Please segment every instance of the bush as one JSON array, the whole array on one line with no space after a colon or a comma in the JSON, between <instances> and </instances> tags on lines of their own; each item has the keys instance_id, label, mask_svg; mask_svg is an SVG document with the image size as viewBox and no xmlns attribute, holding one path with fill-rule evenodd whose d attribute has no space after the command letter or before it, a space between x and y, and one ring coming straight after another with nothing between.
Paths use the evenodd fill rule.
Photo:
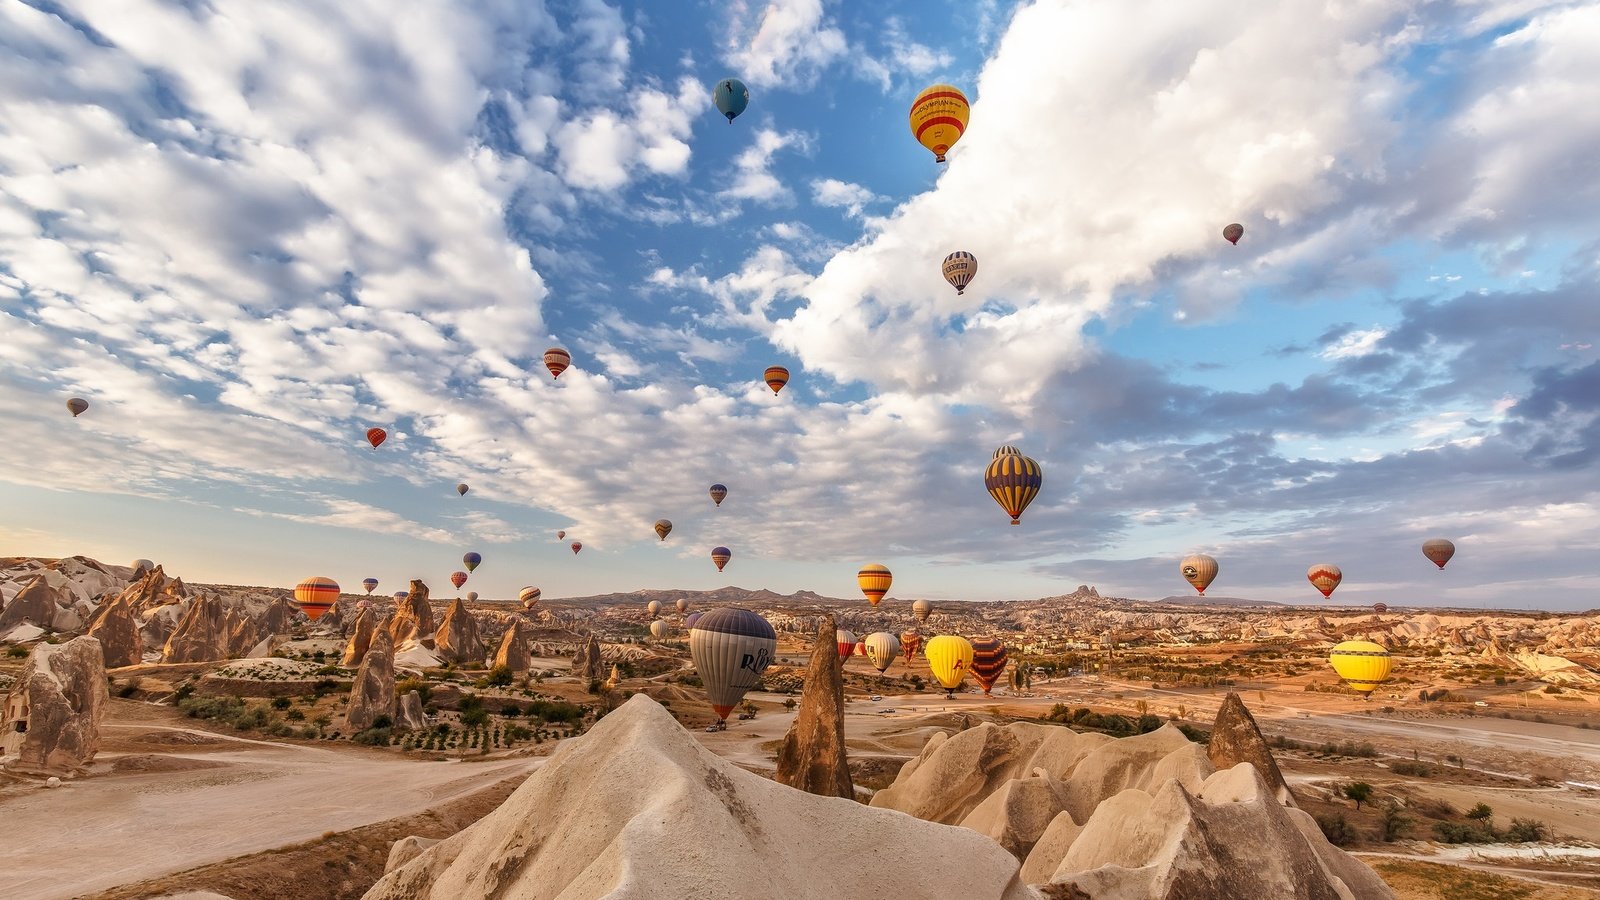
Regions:
<instances>
[{"instance_id":1,"label":"bush","mask_svg":"<svg viewBox=\"0 0 1600 900\"><path fill-rule=\"evenodd\" d=\"M303 711L296 709L291 709L286 714L286 718L290 721L304 721L305 715Z\"/></svg>"},{"instance_id":2,"label":"bush","mask_svg":"<svg viewBox=\"0 0 1600 900\"><path fill-rule=\"evenodd\" d=\"M1434 823L1433 830L1437 839L1444 843L1484 843L1493 841L1493 836L1481 827L1467 824L1441 821Z\"/></svg>"},{"instance_id":3,"label":"bush","mask_svg":"<svg viewBox=\"0 0 1600 900\"><path fill-rule=\"evenodd\" d=\"M499 664L491 669L485 679L487 686L506 687L512 684L515 676L509 666Z\"/></svg>"},{"instance_id":4,"label":"bush","mask_svg":"<svg viewBox=\"0 0 1600 900\"><path fill-rule=\"evenodd\" d=\"M407 678L396 682L396 696L402 696L412 691L416 691L425 707L429 702L431 698L431 687L425 680L418 678Z\"/></svg>"},{"instance_id":5,"label":"bush","mask_svg":"<svg viewBox=\"0 0 1600 900\"><path fill-rule=\"evenodd\" d=\"M1514 842L1536 842L1548 840L1549 830L1546 824L1535 820L1520 818L1513 818L1504 836L1507 841Z\"/></svg>"},{"instance_id":6,"label":"bush","mask_svg":"<svg viewBox=\"0 0 1600 900\"><path fill-rule=\"evenodd\" d=\"M277 710L288 710L293 702L287 697L276 697L271 702L271 706Z\"/></svg>"},{"instance_id":7,"label":"bush","mask_svg":"<svg viewBox=\"0 0 1600 900\"><path fill-rule=\"evenodd\" d=\"M23 658L28 656L30 652L28 648L18 645L14 645L6 649L7 656L11 658Z\"/></svg>"},{"instance_id":8,"label":"bush","mask_svg":"<svg viewBox=\"0 0 1600 900\"><path fill-rule=\"evenodd\" d=\"M487 723L489 719L489 713L484 706L482 698L475 695L466 695L461 698L459 709L461 721L464 726L478 726Z\"/></svg>"},{"instance_id":9,"label":"bush","mask_svg":"<svg viewBox=\"0 0 1600 900\"><path fill-rule=\"evenodd\" d=\"M1483 802L1479 802L1465 813L1466 818L1477 820L1489 820L1493 814L1492 808Z\"/></svg>"},{"instance_id":10,"label":"bush","mask_svg":"<svg viewBox=\"0 0 1600 900\"><path fill-rule=\"evenodd\" d=\"M392 730L388 727L375 727L357 733L351 737L351 742L375 746L388 746L392 740Z\"/></svg>"},{"instance_id":11,"label":"bush","mask_svg":"<svg viewBox=\"0 0 1600 900\"><path fill-rule=\"evenodd\" d=\"M1341 787L1341 793L1355 803L1358 811L1362 804L1370 798L1373 790L1370 784L1363 782L1347 783Z\"/></svg>"},{"instance_id":12,"label":"bush","mask_svg":"<svg viewBox=\"0 0 1600 900\"><path fill-rule=\"evenodd\" d=\"M1335 846L1346 846L1356 838L1355 832L1348 823L1345 817L1342 813L1332 817L1318 817L1316 820L1326 839Z\"/></svg>"},{"instance_id":13,"label":"bush","mask_svg":"<svg viewBox=\"0 0 1600 900\"><path fill-rule=\"evenodd\" d=\"M1392 842L1401 837L1408 831L1411 825L1411 820L1401 814L1401 807L1393 800L1384 805L1381 814L1381 837L1384 842Z\"/></svg>"},{"instance_id":14,"label":"bush","mask_svg":"<svg viewBox=\"0 0 1600 900\"><path fill-rule=\"evenodd\" d=\"M1432 773L1431 766L1418 762L1401 760L1390 764L1391 771L1398 775L1421 777L1429 777Z\"/></svg>"},{"instance_id":15,"label":"bush","mask_svg":"<svg viewBox=\"0 0 1600 900\"><path fill-rule=\"evenodd\" d=\"M381 715L374 718L371 729L391 729L393 724L392 720L389 716Z\"/></svg>"}]
</instances>

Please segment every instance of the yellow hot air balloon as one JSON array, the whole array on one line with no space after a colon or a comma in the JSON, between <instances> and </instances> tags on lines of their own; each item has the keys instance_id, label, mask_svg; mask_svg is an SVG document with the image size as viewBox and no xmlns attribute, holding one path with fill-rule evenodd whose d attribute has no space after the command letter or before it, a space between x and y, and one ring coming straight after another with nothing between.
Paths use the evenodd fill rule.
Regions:
<instances>
[{"instance_id":1,"label":"yellow hot air balloon","mask_svg":"<svg viewBox=\"0 0 1600 900\"><path fill-rule=\"evenodd\" d=\"M924 89L911 104L909 123L912 133L921 144L935 154L936 162L945 163L946 153L962 136L969 120L970 106L966 97L958 88L947 84L937 84Z\"/></svg>"},{"instance_id":2,"label":"yellow hot air balloon","mask_svg":"<svg viewBox=\"0 0 1600 900\"><path fill-rule=\"evenodd\" d=\"M858 573L858 585L872 606L876 606L883 598L891 586L892 580L892 574L885 566L878 564L868 564L862 566Z\"/></svg>"},{"instance_id":3,"label":"yellow hot air balloon","mask_svg":"<svg viewBox=\"0 0 1600 900\"><path fill-rule=\"evenodd\" d=\"M1210 556L1202 554L1186 556L1180 563L1180 571L1185 580L1195 587L1200 596L1204 596L1204 592L1217 576L1219 570L1217 560Z\"/></svg>"},{"instance_id":4,"label":"yellow hot air balloon","mask_svg":"<svg viewBox=\"0 0 1600 900\"><path fill-rule=\"evenodd\" d=\"M1392 661L1387 648L1373 642L1355 640L1338 643L1330 652L1329 661L1335 671L1351 688L1367 695L1387 680L1392 668Z\"/></svg>"},{"instance_id":5,"label":"yellow hot air balloon","mask_svg":"<svg viewBox=\"0 0 1600 900\"><path fill-rule=\"evenodd\" d=\"M1042 485L1042 469L1036 461L1023 455L1015 446L1003 445L995 451L986 469L984 481L986 488L993 498L1011 518L1011 525L1019 525L1022 513L1040 492Z\"/></svg>"},{"instance_id":6,"label":"yellow hot air balloon","mask_svg":"<svg viewBox=\"0 0 1600 900\"><path fill-rule=\"evenodd\" d=\"M974 659L974 648L967 639L953 635L939 635L928 641L923 648L923 655L928 662L933 676L950 695L960 686Z\"/></svg>"}]
</instances>

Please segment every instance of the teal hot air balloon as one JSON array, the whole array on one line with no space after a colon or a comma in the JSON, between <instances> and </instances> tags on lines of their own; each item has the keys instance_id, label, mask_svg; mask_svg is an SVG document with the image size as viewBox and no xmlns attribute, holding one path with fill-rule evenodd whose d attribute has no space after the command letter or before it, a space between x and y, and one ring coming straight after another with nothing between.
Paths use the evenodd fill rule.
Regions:
<instances>
[{"instance_id":1,"label":"teal hot air balloon","mask_svg":"<svg viewBox=\"0 0 1600 900\"><path fill-rule=\"evenodd\" d=\"M481 564L482 558L480 554L476 552L468 552L463 557L463 564L468 572L472 572Z\"/></svg>"},{"instance_id":2,"label":"teal hot air balloon","mask_svg":"<svg viewBox=\"0 0 1600 900\"><path fill-rule=\"evenodd\" d=\"M729 124L748 107L749 99L749 91L742 81L732 78L720 80L714 90L714 101L717 108L728 119Z\"/></svg>"}]
</instances>

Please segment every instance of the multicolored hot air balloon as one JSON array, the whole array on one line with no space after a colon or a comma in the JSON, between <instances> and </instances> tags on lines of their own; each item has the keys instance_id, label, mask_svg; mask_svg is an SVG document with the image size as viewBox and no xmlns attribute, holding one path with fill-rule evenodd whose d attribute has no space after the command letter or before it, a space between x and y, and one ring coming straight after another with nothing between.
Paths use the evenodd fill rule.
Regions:
<instances>
[{"instance_id":1,"label":"multicolored hot air balloon","mask_svg":"<svg viewBox=\"0 0 1600 900\"><path fill-rule=\"evenodd\" d=\"M727 118L729 124L748 107L749 99L749 91L741 80L734 78L728 78L719 81L714 90L714 103L719 112Z\"/></svg>"},{"instance_id":2,"label":"multicolored hot air balloon","mask_svg":"<svg viewBox=\"0 0 1600 900\"><path fill-rule=\"evenodd\" d=\"M719 546L712 549L711 553L711 557L719 572L723 571L724 567L731 559L731 551L726 547Z\"/></svg>"},{"instance_id":3,"label":"multicolored hot air balloon","mask_svg":"<svg viewBox=\"0 0 1600 900\"><path fill-rule=\"evenodd\" d=\"M542 595L541 589L534 586L525 586L519 592L519 600L525 609L530 610L538 603Z\"/></svg>"},{"instance_id":4,"label":"multicolored hot air balloon","mask_svg":"<svg viewBox=\"0 0 1600 900\"><path fill-rule=\"evenodd\" d=\"M450 578L451 583L459 590L468 579L468 573L459 570L452 573Z\"/></svg>"},{"instance_id":5,"label":"multicolored hot air balloon","mask_svg":"<svg viewBox=\"0 0 1600 900\"><path fill-rule=\"evenodd\" d=\"M986 470L984 482L986 488L994 499L1011 518L1011 525L1019 525L1022 513L1038 494L1042 486L1042 469L1036 461L1023 455L1016 447L1004 445L996 450Z\"/></svg>"},{"instance_id":6,"label":"multicolored hot air balloon","mask_svg":"<svg viewBox=\"0 0 1600 900\"><path fill-rule=\"evenodd\" d=\"M756 613L742 608L719 608L701 615L690 630L690 652L697 671L703 681L710 702L722 723L747 692L760 682L761 674L771 662L776 646L776 634L770 623Z\"/></svg>"},{"instance_id":7,"label":"multicolored hot air balloon","mask_svg":"<svg viewBox=\"0 0 1600 900\"><path fill-rule=\"evenodd\" d=\"M1320 563L1310 566L1307 572L1307 578L1326 598L1331 596L1332 592L1338 587L1342 580L1342 571L1338 566L1328 563Z\"/></svg>"},{"instance_id":8,"label":"multicolored hot air balloon","mask_svg":"<svg viewBox=\"0 0 1600 900\"><path fill-rule=\"evenodd\" d=\"M882 674L900 654L901 646L897 637L891 633L879 631L867 636L863 642L865 653L871 665Z\"/></svg>"},{"instance_id":9,"label":"multicolored hot air balloon","mask_svg":"<svg viewBox=\"0 0 1600 900\"><path fill-rule=\"evenodd\" d=\"M974 649L972 644L964 638L953 635L938 635L928 641L923 651L934 677L951 697L960 685L974 661Z\"/></svg>"},{"instance_id":10,"label":"multicolored hot air balloon","mask_svg":"<svg viewBox=\"0 0 1600 900\"><path fill-rule=\"evenodd\" d=\"M376 448L382 444L387 438L387 433L383 428L369 428L366 432L366 438L372 447Z\"/></svg>"},{"instance_id":11,"label":"multicolored hot air balloon","mask_svg":"<svg viewBox=\"0 0 1600 900\"><path fill-rule=\"evenodd\" d=\"M684 627L687 629L692 629L704 614L700 610L687 615L684 621Z\"/></svg>"},{"instance_id":12,"label":"multicolored hot air balloon","mask_svg":"<svg viewBox=\"0 0 1600 900\"><path fill-rule=\"evenodd\" d=\"M689 601L685 598L680 598L675 601L675 606L678 613L682 614L687 612L689 608Z\"/></svg>"},{"instance_id":13,"label":"multicolored hot air balloon","mask_svg":"<svg viewBox=\"0 0 1600 900\"><path fill-rule=\"evenodd\" d=\"M66 405L74 418L87 410L89 405L87 401L81 398L74 397L66 401Z\"/></svg>"},{"instance_id":14,"label":"multicolored hot air balloon","mask_svg":"<svg viewBox=\"0 0 1600 900\"><path fill-rule=\"evenodd\" d=\"M1436 564L1441 571L1455 554L1455 545L1448 539L1435 538L1425 541L1422 546L1422 551L1425 557Z\"/></svg>"},{"instance_id":15,"label":"multicolored hot air balloon","mask_svg":"<svg viewBox=\"0 0 1600 900\"><path fill-rule=\"evenodd\" d=\"M650 623L649 630L652 636L658 640L666 638L670 632L670 625L664 620L658 619Z\"/></svg>"},{"instance_id":16,"label":"multicolored hot air balloon","mask_svg":"<svg viewBox=\"0 0 1600 900\"><path fill-rule=\"evenodd\" d=\"M942 272L946 281L956 288L958 296L963 295L965 288L977 274L978 268L976 257L966 251L954 251L944 259L942 266Z\"/></svg>"},{"instance_id":17,"label":"multicolored hot air balloon","mask_svg":"<svg viewBox=\"0 0 1600 900\"><path fill-rule=\"evenodd\" d=\"M842 628L836 628L836 642L838 654L843 661L854 653L854 649L857 642L857 637L852 631Z\"/></svg>"},{"instance_id":18,"label":"multicolored hot air balloon","mask_svg":"<svg viewBox=\"0 0 1600 900\"><path fill-rule=\"evenodd\" d=\"M1223 231L1223 237L1232 244L1236 245L1243 235L1244 229L1242 225L1238 223L1233 223L1226 226Z\"/></svg>"},{"instance_id":19,"label":"multicolored hot air balloon","mask_svg":"<svg viewBox=\"0 0 1600 900\"><path fill-rule=\"evenodd\" d=\"M478 601L479 596L478 592L474 591L469 591L466 596L466 600L470 603Z\"/></svg>"},{"instance_id":20,"label":"multicolored hot air balloon","mask_svg":"<svg viewBox=\"0 0 1600 900\"><path fill-rule=\"evenodd\" d=\"M552 375L553 379L557 378L571 365L571 356L569 352L559 347L548 348L544 353L543 360L545 365Z\"/></svg>"},{"instance_id":21,"label":"multicolored hot air balloon","mask_svg":"<svg viewBox=\"0 0 1600 900\"><path fill-rule=\"evenodd\" d=\"M864 641L858 641L853 650L854 655L863 657L867 656L867 652Z\"/></svg>"},{"instance_id":22,"label":"multicolored hot air balloon","mask_svg":"<svg viewBox=\"0 0 1600 900\"><path fill-rule=\"evenodd\" d=\"M905 655L907 668L915 657L922 642L922 637L918 631L903 631L899 636L900 645Z\"/></svg>"},{"instance_id":23,"label":"multicolored hot air balloon","mask_svg":"<svg viewBox=\"0 0 1600 900\"><path fill-rule=\"evenodd\" d=\"M1182 577L1196 589L1200 596L1204 596L1205 589L1214 581L1218 573L1218 565L1217 560L1210 556L1202 554L1186 556L1180 563L1180 570Z\"/></svg>"},{"instance_id":24,"label":"multicolored hot air balloon","mask_svg":"<svg viewBox=\"0 0 1600 900\"><path fill-rule=\"evenodd\" d=\"M469 573L475 570L481 563L482 559L480 554L476 552L469 552L463 555L463 563L466 569Z\"/></svg>"},{"instance_id":25,"label":"multicolored hot air balloon","mask_svg":"<svg viewBox=\"0 0 1600 900\"><path fill-rule=\"evenodd\" d=\"M374 590L378 587L379 583L378 579L371 577L363 579L362 584L365 590L368 595L372 594Z\"/></svg>"},{"instance_id":26,"label":"multicolored hot air balloon","mask_svg":"<svg viewBox=\"0 0 1600 900\"><path fill-rule=\"evenodd\" d=\"M651 600L647 605L647 611L649 615L653 617L659 615L662 608L662 603L658 600Z\"/></svg>"},{"instance_id":27,"label":"multicolored hot air balloon","mask_svg":"<svg viewBox=\"0 0 1600 900\"><path fill-rule=\"evenodd\" d=\"M575 555L579 553L583 547L582 541L574 541L569 545L573 554Z\"/></svg>"},{"instance_id":28,"label":"multicolored hot air balloon","mask_svg":"<svg viewBox=\"0 0 1600 900\"><path fill-rule=\"evenodd\" d=\"M397 600L403 600L407 599L409 595L407 591L397 591L393 593L393 598Z\"/></svg>"},{"instance_id":29,"label":"multicolored hot air balloon","mask_svg":"<svg viewBox=\"0 0 1600 900\"><path fill-rule=\"evenodd\" d=\"M858 573L858 585L872 606L877 606L890 588L892 581L892 574L885 566L878 564L868 564L862 566Z\"/></svg>"},{"instance_id":30,"label":"multicolored hot air balloon","mask_svg":"<svg viewBox=\"0 0 1600 900\"><path fill-rule=\"evenodd\" d=\"M1388 651L1381 645L1367 641L1354 640L1339 643L1330 650L1329 661L1337 674L1353 689L1367 695L1387 680L1392 669L1392 661Z\"/></svg>"},{"instance_id":31,"label":"multicolored hot air balloon","mask_svg":"<svg viewBox=\"0 0 1600 900\"><path fill-rule=\"evenodd\" d=\"M789 381L790 375L788 368L780 366L769 366L764 373L764 381L776 396Z\"/></svg>"},{"instance_id":32,"label":"multicolored hot air balloon","mask_svg":"<svg viewBox=\"0 0 1600 900\"><path fill-rule=\"evenodd\" d=\"M1373 604L1374 613L1381 615L1388 612L1389 608L1386 603L1380 602Z\"/></svg>"},{"instance_id":33,"label":"multicolored hot air balloon","mask_svg":"<svg viewBox=\"0 0 1600 900\"><path fill-rule=\"evenodd\" d=\"M664 519L660 519L655 522L653 527L660 540L664 542L672 530L673 526L670 520Z\"/></svg>"},{"instance_id":34,"label":"multicolored hot air balloon","mask_svg":"<svg viewBox=\"0 0 1600 900\"><path fill-rule=\"evenodd\" d=\"M464 483L458 483L456 486L457 495L464 496L469 490L469 486Z\"/></svg>"},{"instance_id":35,"label":"multicolored hot air balloon","mask_svg":"<svg viewBox=\"0 0 1600 900\"><path fill-rule=\"evenodd\" d=\"M971 642L973 657L971 664L971 672L982 688L986 696L990 695L992 687L1002 674L1008 662L1008 651L1000 640L991 637L978 639Z\"/></svg>"},{"instance_id":36,"label":"multicolored hot air balloon","mask_svg":"<svg viewBox=\"0 0 1600 900\"><path fill-rule=\"evenodd\" d=\"M920 622L926 622L934 608L930 601L923 599L919 599L913 602L912 607L913 613Z\"/></svg>"},{"instance_id":37,"label":"multicolored hot air balloon","mask_svg":"<svg viewBox=\"0 0 1600 900\"><path fill-rule=\"evenodd\" d=\"M724 485L720 483L715 483L710 486L709 493L715 504L718 508L728 494L728 488Z\"/></svg>"},{"instance_id":38,"label":"multicolored hot air balloon","mask_svg":"<svg viewBox=\"0 0 1600 900\"><path fill-rule=\"evenodd\" d=\"M312 622L316 621L332 607L339 597L340 587L333 579L319 576L305 579L295 587L294 594L297 605L308 617Z\"/></svg>"},{"instance_id":39,"label":"multicolored hot air balloon","mask_svg":"<svg viewBox=\"0 0 1600 900\"><path fill-rule=\"evenodd\" d=\"M566 532L563 530L559 530L557 533L558 540L563 540L566 536Z\"/></svg>"},{"instance_id":40,"label":"multicolored hot air balloon","mask_svg":"<svg viewBox=\"0 0 1600 900\"><path fill-rule=\"evenodd\" d=\"M919 142L934 154L938 163L946 162L946 152L960 139L969 120L970 106L966 97L958 88L947 84L937 84L924 89L911 104L909 122L912 133Z\"/></svg>"}]
</instances>

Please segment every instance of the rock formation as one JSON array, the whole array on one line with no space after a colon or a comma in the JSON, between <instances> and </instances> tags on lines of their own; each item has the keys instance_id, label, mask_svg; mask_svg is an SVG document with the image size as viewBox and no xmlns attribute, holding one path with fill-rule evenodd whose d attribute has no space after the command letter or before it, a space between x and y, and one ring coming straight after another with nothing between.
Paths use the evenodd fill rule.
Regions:
<instances>
[{"instance_id":1,"label":"rock formation","mask_svg":"<svg viewBox=\"0 0 1600 900\"><path fill-rule=\"evenodd\" d=\"M410 589L405 599L398 601L394 616L389 625L389 630L393 645L397 647L409 641L415 641L426 638L431 640L435 631L432 610L428 602L428 588L421 580L413 579L410 583Z\"/></svg>"},{"instance_id":2,"label":"rock formation","mask_svg":"<svg viewBox=\"0 0 1600 900\"><path fill-rule=\"evenodd\" d=\"M1274 758L1253 717L1237 693L1229 692L1219 710L1210 738L1207 755L1214 768L1219 771L1229 769L1242 762L1252 764L1279 802L1293 804L1293 796L1276 763Z\"/></svg>"},{"instance_id":3,"label":"rock formation","mask_svg":"<svg viewBox=\"0 0 1600 900\"><path fill-rule=\"evenodd\" d=\"M393 719L394 727L403 730L421 730L427 727L426 716L420 693L412 690L401 696L398 701Z\"/></svg>"},{"instance_id":4,"label":"rock formation","mask_svg":"<svg viewBox=\"0 0 1600 900\"><path fill-rule=\"evenodd\" d=\"M1029 900L1038 896L1018 881L1016 860L989 841L969 830L932 824L846 800L805 794L748 772L704 749L653 700L639 694L599 721L588 734L569 742L494 812L386 874L366 895L366 900L485 900L492 897L561 897L565 900L634 897L692 897L698 900L809 900L818 896L865 897L883 894L883 865L893 865L895 896L948 897L957 884L961 896L975 900ZM702 850L685 853L685 834Z\"/></svg>"},{"instance_id":5,"label":"rock formation","mask_svg":"<svg viewBox=\"0 0 1600 900\"><path fill-rule=\"evenodd\" d=\"M572 669L573 675L586 682L591 682L600 679L604 673L603 668L601 647L597 637L591 633L588 637L588 641L580 646L572 661Z\"/></svg>"},{"instance_id":6,"label":"rock formation","mask_svg":"<svg viewBox=\"0 0 1600 900\"><path fill-rule=\"evenodd\" d=\"M435 636L435 649L440 658L451 663L478 665L483 661L483 646L476 620L461 598L455 598L449 605Z\"/></svg>"},{"instance_id":7,"label":"rock formation","mask_svg":"<svg viewBox=\"0 0 1600 900\"><path fill-rule=\"evenodd\" d=\"M59 645L37 644L5 699L4 715L0 717L0 752L7 760L6 768L25 773L54 776L69 775L84 769L96 754L100 743L99 725L110 702L101 647L96 638L84 636Z\"/></svg>"},{"instance_id":8,"label":"rock formation","mask_svg":"<svg viewBox=\"0 0 1600 900\"><path fill-rule=\"evenodd\" d=\"M126 597L119 597L103 604L88 632L89 636L98 640L102 647L105 667L117 668L141 663L144 646L141 637L135 607Z\"/></svg>"},{"instance_id":9,"label":"rock formation","mask_svg":"<svg viewBox=\"0 0 1600 900\"><path fill-rule=\"evenodd\" d=\"M234 624L219 600L213 597L203 596L193 600L166 642L161 659L163 663L201 662L221 660L229 657L230 632Z\"/></svg>"},{"instance_id":10,"label":"rock formation","mask_svg":"<svg viewBox=\"0 0 1600 900\"><path fill-rule=\"evenodd\" d=\"M823 618L807 670L797 716L787 733L777 756L776 781L815 795L854 798L845 745L843 681L832 616Z\"/></svg>"},{"instance_id":11,"label":"rock formation","mask_svg":"<svg viewBox=\"0 0 1600 900\"><path fill-rule=\"evenodd\" d=\"M346 713L346 725L352 732L371 728L381 716L393 722L396 709L396 692L394 666L394 644L387 631L378 631L360 666L353 685Z\"/></svg>"},{"instance_id":12,"label":"rock formation","mask_svg":"<svg viewBox=\"0 0 1600 900\"><path fill-rule=\"evenodd\" d=\"M27 583L0 611L0 634L26 622L44 629L57 630L68 630L80 626L81 622L72 608L73 597L71 593L52 585L45 574L40 574Z\"/></svg>"},{"instance_id":13,"label":"rock formation","mask_svg":"<svg viewBox=\"0 0 1600 900\"><path fill-rule=\"evenodd\" d=\"M526 672L532 668L532 659L530 647L520 618L514 618L505 631L492 663L494 667L504 666L513 672Z\"/></svg>"},{"instance_id":14,"label":"rock formation","mask_svg":"<svg viewBox=\"0 0 1600 900\"><path fill-rule=\"evenodd\" d=\"M378 613L374 608L369 607L358 612L341 659L341 665L345 667L355 667L360 665L372 643L375 633L379 630Z\"/></svg>"}]
</instances>

